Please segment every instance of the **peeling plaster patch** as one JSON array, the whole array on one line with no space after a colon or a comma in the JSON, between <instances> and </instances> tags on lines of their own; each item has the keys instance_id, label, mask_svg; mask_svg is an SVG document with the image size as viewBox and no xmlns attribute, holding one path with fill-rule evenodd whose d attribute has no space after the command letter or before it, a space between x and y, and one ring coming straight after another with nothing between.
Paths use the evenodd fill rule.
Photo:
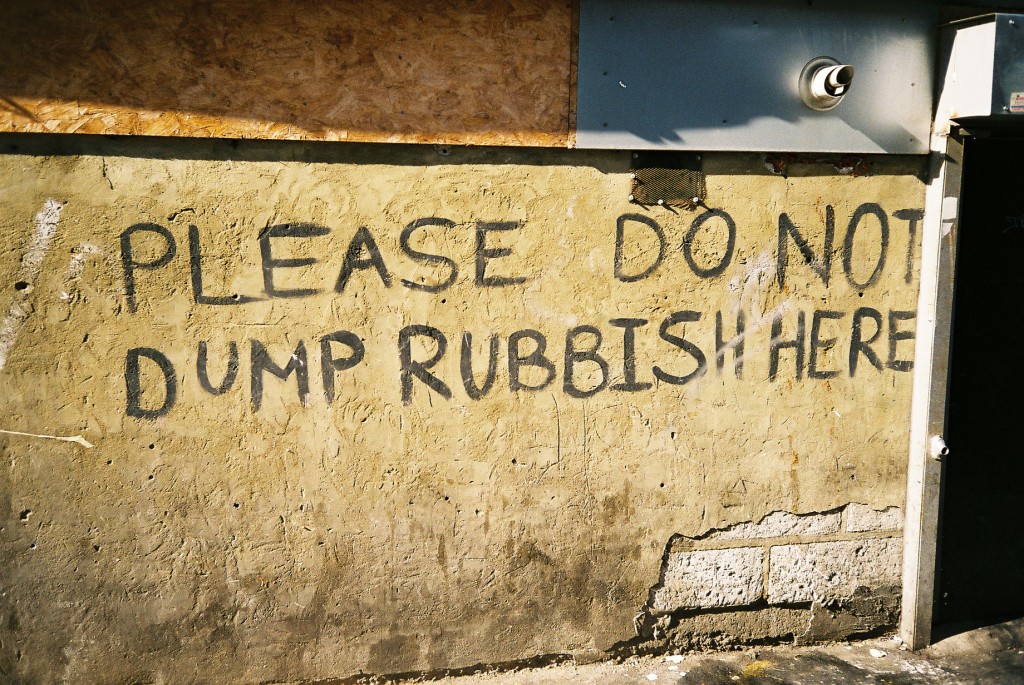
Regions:
<instances>
[{"instance_id":1,"label":"peeling plaster patch","mask_svg":"<svg viewBox=\"0 0 1024 685\"><path fill-rule=\"evenodd\" d=\"M899 537L774 546L770 549L769 560L768 601L773 604L793 603L814 601L822 604L851 598L859 587L877 588L900 585L902 566L902 541Z\"/></svg>"},{"instance_id":2,"label":"peeling plaster patch","mask_svg":"<svg viewBox=\"0 0 1024 685\"><path fill-rule=\"evenodd\" d=\"M877 511L868 506L857 503L851 503L847 508L847 516L846 531L851 532L884 531L895 531L902 530L903 520L903 512L901 508L896 506L891 506L883 510Z\"/></svg>"},{"instance_id":3,"label":"peeling plaster patch","mask_svg":"<svg viewBox=\"0 0 1024 685\"><path fill-rule=\"evenodd\" d=\"M836 533L840 530L841 510L819 514L798 515L782 511L771 512L757 523L745 522L739 523L722 530L713 531L700 539L705 540L732 540L780 537L794 535L819 535Z\"/></svg>"},{"instance_id":4,"label":"peeling plaster patch","mask_svg":"<svg viewBox=\"0 0 1024 685\"><path fill-rule=\"evenodd\" d=\"M30 241L22 258L16 281L26 285L20 291L25 294L19 296L10 306L0 326L0 370L6 363L8 354L25 322L33 310L26 300L26 296L40 269L43 259L50 248L60 217L63 205L49 198L35 218L36 230Z\"/></svg>"},{"instance_id":5,"label":"peeling plaster patch","mask_svg":"<svg viewBox=\"0 0 1024 685\"><path fill-rule=\"evenodd\" d=\"M665 612L685 608L705 608L748 605L760 599L764 594L763 577L764 549L751 547L677 553L669 555L665 567L663 581L653 594L652 609L656 612Z\"/></svg>"},{"instance_id":6,"label":"peeling plaster patch","mask_svg":"<svg viewBox=\"0 0 1024 685\"><path fill-rule=\"evenodd\" d=\"M822 625L810 632L841 637L857 631L891 624L893 613L874 600L897 595L901 580L902 539L897 536L903 510L895 506L878 511L861 504L851 504L828 511L798 514L779 510L769 513L756 522L748 521L710 530L694 537L675 535L669 541L662 562L660 582L652 588L637 619L638 633L657 639L667 636L682 614L693 616L700 612L739 608L756 613L771 607L787 606L796 611L810 611L805 620L814 619L814 607L844 608L850 615L843 618L817 619ZM869 537L863 533L881 533L883 537ZM810 603L810 609L791 606ZM853 601L859 597L868 603Z\"/></svg>"},{"instance_id":7,"label":"peeling plaster patch","mask_svg":"<svg viewBox=\"0 0 1024 685\"><path fill-rule=\"evenodd\" d=\"M31 437L43 439L51 439L60 441L77 443L88 449L95 446L80 435L70 436L56 436L41 434L37 434L8 430L0 429L0 434L4 434L27 437Z\"/></svg>"}]
</instances>

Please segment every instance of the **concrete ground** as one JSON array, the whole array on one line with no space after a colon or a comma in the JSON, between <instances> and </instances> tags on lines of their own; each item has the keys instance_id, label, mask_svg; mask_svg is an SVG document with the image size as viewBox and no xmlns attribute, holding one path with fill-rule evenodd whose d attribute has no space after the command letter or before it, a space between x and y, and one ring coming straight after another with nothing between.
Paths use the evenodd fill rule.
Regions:
<instances>
[{"instance_id":1,"label":"concrete ground","mask_svg":"<svg viewBox=\"0 0 1024 685\"><path fill-rule=\"evenodd\" d=\"M504 672L483 672L472 675L431 681L445 685L604 685L667 683L676 685L843 685L851 683L897 685L938 684L973 684L1024 685L1024 618L951 636L918 653L906 651L896 637L812 647L781 646L750 648L740 651L632 658L618 662L605 662L582 665L570 662L541 668Z\"/></svg>"}]
</instances>

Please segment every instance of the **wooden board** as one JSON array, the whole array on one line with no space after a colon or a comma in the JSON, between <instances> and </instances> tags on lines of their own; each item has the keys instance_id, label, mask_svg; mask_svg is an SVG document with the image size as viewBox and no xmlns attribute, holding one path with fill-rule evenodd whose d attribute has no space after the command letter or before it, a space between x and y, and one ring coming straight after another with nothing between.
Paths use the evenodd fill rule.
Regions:
<instances>
[{"instance_id":1,"label":"wooden board","mask_svg":"<svg viewBox=\"0 0 1024 685\"><path fill-rule=\"evenodd\" d=\"M154 4L131 1L8 0L0 5L0 65L0 131L434 143L563 146L568 144L573 16L572 0L444 0L310 3L281 3L268 0L168 0Z\"/></svg>"}]
</instances>

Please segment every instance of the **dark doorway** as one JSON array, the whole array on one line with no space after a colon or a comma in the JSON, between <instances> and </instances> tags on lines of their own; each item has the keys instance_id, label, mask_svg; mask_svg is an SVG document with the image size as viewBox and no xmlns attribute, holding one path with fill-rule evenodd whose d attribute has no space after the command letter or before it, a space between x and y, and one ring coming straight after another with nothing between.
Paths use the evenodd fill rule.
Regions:
<instances>
[{"instance_id":1,"label":"dark doorway","mask_svg":"<svg viewBox=\"0 0 1024 685\"><path fill-rule=\"evenodd\" d=\"M1024 138L965 137L958 221L946 439L950 452L943 462L935 621L938 634L1024 615Z\"/></svg>"}]
</instances>

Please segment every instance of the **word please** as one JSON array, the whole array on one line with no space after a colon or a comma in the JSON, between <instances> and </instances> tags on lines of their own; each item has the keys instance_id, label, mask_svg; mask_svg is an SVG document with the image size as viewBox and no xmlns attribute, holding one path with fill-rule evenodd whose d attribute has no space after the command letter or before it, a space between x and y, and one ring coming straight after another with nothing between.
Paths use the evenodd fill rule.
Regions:
<instances>
[{"instance_id":1,"label":"word please","mask_svg":"<svg viewBox=\"0 0 1024 685\"><path fill-rule=\"evenodd\" d=\"M137 310L136 279L138 272L158 269L167 265L175 258L178 249L175 237L168 229L157 224L141 223L129 227L120 236L122 262L128 306L131 313ZM320 292L313 288L281 288L277 282L277 274L285 270L309 266L319 261L312 257L281 258L274 255L274 241L280 239L308 239L326 236L331 232L328 227L306 223L270 225L258 235L265 297L270 298L302 298ZM405 256L419 263L445 267L447 275L438 283L421 283L399 278L401 284L408 289L435 292L443 291L454 283L459 272L457 263L451 257L423 252L412 246L412 237L417 231L431 229L453 229L457 225L448 219L428 217L415 220L407 225L400 235L400 246ZM489 242L489 234L514 231L522 225L518 222L475 222L474 284L479 287L502 287L526 282L526 277L513 275L498 275L488 272L489 263L513 254L510 247L494 247ZM372 270L386 288L392 285L393 277L369 228L360 226L349 242L334 285L335 292L342 293L356 271ZM198 226L191 225L188 233L190 277L194 300L199 305L239 305L265 298L248 295L210 295L204 291L202 245ZM152 260L137 259L134 237L140 234L158 235L163 242L161 252Z\"/></svg>"}]
</instances>

